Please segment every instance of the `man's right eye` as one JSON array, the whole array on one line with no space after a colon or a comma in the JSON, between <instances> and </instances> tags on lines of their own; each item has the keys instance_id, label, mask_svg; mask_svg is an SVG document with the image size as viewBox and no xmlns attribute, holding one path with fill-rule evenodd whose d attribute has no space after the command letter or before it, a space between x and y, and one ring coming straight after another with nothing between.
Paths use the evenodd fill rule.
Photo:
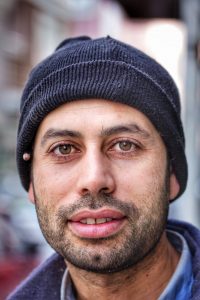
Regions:
<instances>
[{"instance_id":1,"label":"man's right eye","mask_svg":"<svg viewBox=\"0 0 200 300\"><path fill-rule=\"evenodd\" d=\"M67 143L65 144L60 144L54 147L52 150L53 153L59 156L60 155L69 155L74 153L78 151L77 150L72 144L67 144Z\"/></svg>"}]
</instances>

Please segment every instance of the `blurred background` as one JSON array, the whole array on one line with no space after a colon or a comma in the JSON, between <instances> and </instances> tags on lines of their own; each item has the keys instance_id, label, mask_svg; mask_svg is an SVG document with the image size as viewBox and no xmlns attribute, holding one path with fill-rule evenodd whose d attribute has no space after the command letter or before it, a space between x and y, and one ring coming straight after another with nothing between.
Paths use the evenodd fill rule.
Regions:
<instances>
[{"instance_id":1,"label":"blurred background","mask_svg":"<svg viewBox=\"0 0 200 300\"><path fill-rule=\"evenodd\" d=\"M186 149L189 165L189 179L187 191L180 199L171 205L170 217L189 221L200 228L200 0L112 0L5 0L0 0L0 157L0 300L4 299L9 291L41 261L49 255L52 251L43 239L38 226L34 208L27 199L27 195L22 188L18 178L15 160L15 148L20 99L24 83L32 66L51 53L62 39L79 35L87 35L94 37L109 35L134 45L153 57L163 65L173 77L179 88L182 104L182 115L186 136Z\"/></svg>"}]
</instances>

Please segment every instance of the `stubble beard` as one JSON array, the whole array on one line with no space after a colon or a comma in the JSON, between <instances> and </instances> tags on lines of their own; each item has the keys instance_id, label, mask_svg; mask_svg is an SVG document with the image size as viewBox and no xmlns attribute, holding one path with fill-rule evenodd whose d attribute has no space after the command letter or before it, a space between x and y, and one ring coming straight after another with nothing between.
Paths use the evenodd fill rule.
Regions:
<instances>
[{"instance_id":1,"label":"stubble beard","mask_svg":"<svg viewBox=\"0 0 200 300\"><path fill-rule=\"evenodd\" d=\"M96 198L89 194L79 199L72 205L61 206L56 213L52 210L47 200L45 202L38 198L34 187L34 194L36 201L36 210L40 226L44 236L52 248L63 256L66 261L81 269L92 272L106 274L121 271L135 265L145 257L151 254L155 249L165 229L167 220L169 205L168 201L169 191L169 175L167 172L164 184L160 187L154 188L149 200L145 199L146 206L140 210L134 205L134 201L123 201L115 198L108 194L100 193ZM93 210L102 208L104 206L121 211L127 218L127 223L120 232L108 238L92 239L82 239L74 236L67 226L67 221L72 214L81 209L89 209Z\"/></svg>"}]
</instances>

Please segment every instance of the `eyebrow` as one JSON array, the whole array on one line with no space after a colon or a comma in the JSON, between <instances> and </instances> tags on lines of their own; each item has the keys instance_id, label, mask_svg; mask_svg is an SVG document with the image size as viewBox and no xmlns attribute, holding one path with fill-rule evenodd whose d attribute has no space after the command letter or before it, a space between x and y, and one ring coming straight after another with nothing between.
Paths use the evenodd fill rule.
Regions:
<instances>
[{"instance_id":1,"label":"eyebrow","mask_svg":"<svg viewBox=\"0 0 200 300\"><path fill-rule=\"evenodd\" d=\"M47 130L43 137L42 138L41 142L41 146L44 146L47 141L47 140L59 137L71 137L78 138L82 137L81 133L77 131L64 129L65 130L60 130L52 128L48 130Z\"/></svg>"},{"instance_id":2,"label":"eyebrow","mask_svg":"<svg viewBox=\"0 0 200 300\"><path fill-rule=\"evenodd\" d=\"M130 124L118 125L120 126L115 126L108 128L103 128L101 134L101 136L109 136L114 134L118 134L124 132L132 133L140 135L144 138L146 139L150 137L150 133L144 129L139 126L138 124L134 123L128 123Z\"/></svg>"},{"instance_id":3,"label":"eyebrow","mask_svg":"<svg viewBox=\"0 0 200 300\"><path fill-rule=\"evenodd\" d=\"M146 139L150 138L150 133L144 129L139 126L138 124L134 123L130 123L128 124L118 125L107 128L102 128L100 135L102 137L107 137L115 134L119 134L124 132L137 134L141 136L142 138ZM67 137L80 138L84 136L79 131L64 129L60 130L60 129L51 128L46 131L46 132L42 138L41 142L41 146L44 146L46 142L50 139L52 139L60 137Z\"/></svg>"}]
</instances>

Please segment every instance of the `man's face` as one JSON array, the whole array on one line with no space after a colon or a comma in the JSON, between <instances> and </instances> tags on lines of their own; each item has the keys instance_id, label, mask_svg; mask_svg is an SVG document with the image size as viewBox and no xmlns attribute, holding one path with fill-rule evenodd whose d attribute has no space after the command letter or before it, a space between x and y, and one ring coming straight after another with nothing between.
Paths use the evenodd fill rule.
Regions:
<instances>
[{"instance_id":1,"label":"man's face","mask_svg":"<svg viewBox=\"0 0 200 300\"><path fill-rule=\"evenodd\" d=\"M147 117L137 110L125 105L102 100L82 100L63 105L49 114L43 121L39 127L35 141L32 170L32 181L29 192L30 199L35 202L39 222L44 235L50 245L69 262L80 268L95 272L107 273L121 270L135 264L148 254L155 248L163 233L166 224L169 198L175 194L169 171L165 146L157 131Z\"/></svg>"}]
</instances>

